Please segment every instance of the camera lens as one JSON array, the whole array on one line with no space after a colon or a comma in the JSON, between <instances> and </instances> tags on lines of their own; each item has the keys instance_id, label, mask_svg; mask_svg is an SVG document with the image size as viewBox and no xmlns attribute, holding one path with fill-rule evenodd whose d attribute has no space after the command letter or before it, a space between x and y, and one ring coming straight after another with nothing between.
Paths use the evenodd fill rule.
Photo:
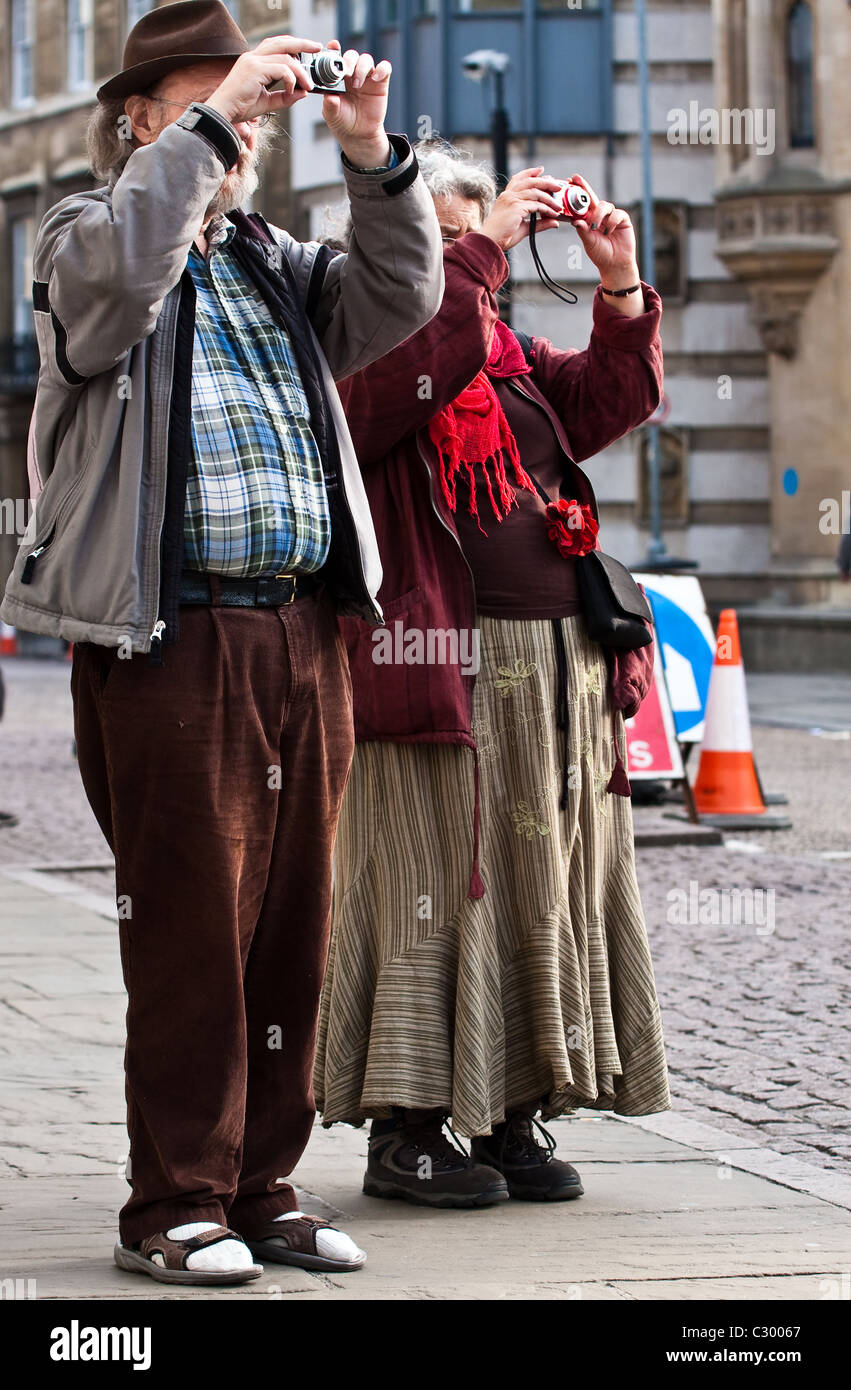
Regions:
<instances>
[{"instance_id":1,"label":"camera lens","mask_svg":"<svg viewBox=\"0 0 851 1390\"><path fill-rule=\"evenodd\" d=\"M590 206L590 195L580 185L570 184L565 191L565 201L566 209L575 214L584 214Z\"/></svg>"},{"instance_id":2,"label":"camera lens","mask_svg":"<svg viewBox=\"0 0 851 1390\"><path fill-rule=\"evenodd\" d=\"M345 65L342 55L331 53L320 53L313 59L313 72L315 83L322 86L335 86L345 75Z\"/></svg>"}]
</instances>

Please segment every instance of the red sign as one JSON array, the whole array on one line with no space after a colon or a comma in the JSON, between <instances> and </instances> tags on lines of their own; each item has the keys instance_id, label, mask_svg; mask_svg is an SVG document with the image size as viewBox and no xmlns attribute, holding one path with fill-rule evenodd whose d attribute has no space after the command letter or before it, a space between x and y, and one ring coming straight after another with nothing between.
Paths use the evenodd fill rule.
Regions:
<instances>
[{"instance_id":1,"label":"red sign","mask_svg":"<svg viewBox=\"0 0 851 1390\"><path fill-rule=\"evenodd\" d=\"M660 666L657 643L655 656L654 677L649 691L636 716L626 721L627 761L628 774L631 779L677 779L685 776L675 732L669 699Z\"/></svg>"}]
</instances>

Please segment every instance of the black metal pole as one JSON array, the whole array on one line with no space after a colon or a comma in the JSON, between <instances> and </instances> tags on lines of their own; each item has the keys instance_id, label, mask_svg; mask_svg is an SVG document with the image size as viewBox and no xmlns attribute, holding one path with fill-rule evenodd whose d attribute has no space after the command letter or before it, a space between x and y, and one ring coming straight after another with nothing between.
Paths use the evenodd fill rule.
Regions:
<instances>
[{"instance_id":1,"label":"black metal pole","mask_svg":"<svg viewBox=\"0 0 851 1390\"><path fill-rule=\"evenodd\" d=\"M510 131L509 116L504 104L504 73L497 71L494 75L496 86L496 99L491 120L491 131L493 151L493 163L499 192L504 191L510 177L508 164L509 156L509 137ZM511 327L512 297L512 282L509 270L509 276L501 290L499 298L501 319Z\"/></svg>"}]
</instances>

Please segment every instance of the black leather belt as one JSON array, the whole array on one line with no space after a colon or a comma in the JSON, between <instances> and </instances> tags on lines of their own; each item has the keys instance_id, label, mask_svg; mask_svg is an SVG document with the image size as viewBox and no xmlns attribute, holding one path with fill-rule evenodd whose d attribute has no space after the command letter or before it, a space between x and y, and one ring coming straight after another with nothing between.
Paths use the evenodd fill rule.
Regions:
<instances>
[{"instance_id":1,"label":"black leather belt","mask_svg":"<svg viewBox=\"0 0 851 1390\"><path fill-rule=\"evenodd\" d=\"M179 603L183 605L216 605L242 607L281 607L317 591L322 585L315 576L303 574L282 575L252 579L232 579L202 572L184 571L181 577Z\"/></svg>"}]
</instances>

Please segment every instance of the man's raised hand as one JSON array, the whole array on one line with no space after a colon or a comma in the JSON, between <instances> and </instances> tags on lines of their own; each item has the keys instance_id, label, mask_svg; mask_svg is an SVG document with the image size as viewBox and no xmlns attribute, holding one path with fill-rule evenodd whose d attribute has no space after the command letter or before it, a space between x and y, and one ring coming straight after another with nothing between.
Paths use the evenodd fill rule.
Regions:
<instances>
[{"instance_id":1,"label":"man's raised hand","mask_svg":"<svg viewBox=\"0 0 851 1390\"><path fill-rule=\"evenodd\" d=\"M308 94L313 85L303 65L297 61L297 54L318 52L323 46L320 42L287 35L266 38L253 49L238 58L221 84L205 102L233 124L251 120L263 114L276 112L289 108ZM278 91L267 90L278 85Z\"/></svg>"},{"instance_id":2,"label":"man's raised hand","mask_svg":"<svg viewBox=\"0 0 851 1390\"><path fill-rule=\"evenodd\" d=\"M356 166L367 168L387 164L390 153L390 146L384 127L392 65L385 59L376 65L371 54L359 54L356 50L347 50L343 55L346 66L345 91L324 96L322 111L323 118L348 159ZM340 50L340 42L332 39L326 47Z\"/></svg>"}]
</instances>

